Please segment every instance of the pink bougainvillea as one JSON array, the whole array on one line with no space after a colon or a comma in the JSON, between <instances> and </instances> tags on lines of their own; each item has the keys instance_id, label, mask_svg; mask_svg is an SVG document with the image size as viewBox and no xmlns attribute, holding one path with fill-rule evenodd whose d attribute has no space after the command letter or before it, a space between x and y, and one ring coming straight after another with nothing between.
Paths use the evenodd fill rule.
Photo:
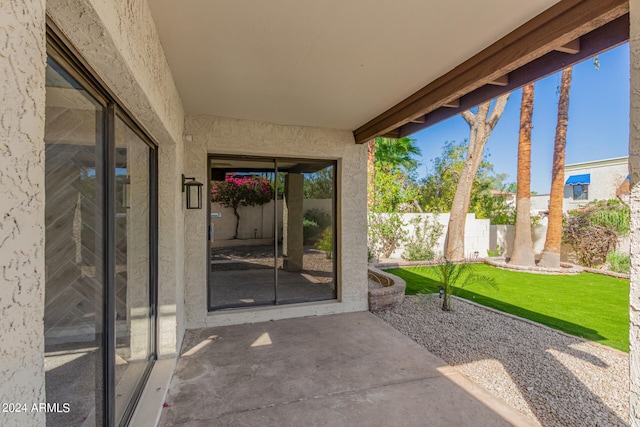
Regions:
<instances>
[{"instance_id":1,"label":"pink bougainvillea","mask_svg":"<svg viewBox=\"0 0 640 427\"><path fill-rule=\"evenodd\" d=\"M238 211L239 206L250 206L263 205L267 203L272 199L273 192L270 182L264 178L256 176L243 176L227 175L224 181L217 181L212 184L211 195L211 201L218 203L222 206L228 208L232 208L236 217L236 225L234 239L237 238L240 217Z\"/></svg>"}]
</instances>

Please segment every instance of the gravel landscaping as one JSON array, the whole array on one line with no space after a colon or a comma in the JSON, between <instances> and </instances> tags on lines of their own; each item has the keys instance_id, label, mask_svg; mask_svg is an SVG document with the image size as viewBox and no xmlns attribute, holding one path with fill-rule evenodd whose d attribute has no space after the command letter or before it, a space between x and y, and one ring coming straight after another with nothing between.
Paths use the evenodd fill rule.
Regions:
<instances>
[{"instance_id":1,"label":"gravel landscaping","mask_svg":"<svg viewBox=\"0 0 640 427\"><path fill-rule=\"evenodd\" d=\"M457 298L452 301L452 312L443 312L439 306L440 300L435 294L424 297L408 296L402 304L392 309L374 313L379 317L467 376L472 380L523 413L535 419L544 426L627 426L629 418L629 378L628 355L622 352L481 307ZM421 304L415 303L419 299L423 300Z\"/></svg>"}]
</instances>

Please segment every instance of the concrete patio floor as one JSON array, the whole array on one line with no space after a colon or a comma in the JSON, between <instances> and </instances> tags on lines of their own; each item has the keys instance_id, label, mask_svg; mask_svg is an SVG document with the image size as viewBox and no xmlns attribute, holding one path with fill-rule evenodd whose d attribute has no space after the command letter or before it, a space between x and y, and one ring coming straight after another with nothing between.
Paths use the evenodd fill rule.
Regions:
<instances>
[{"instance_id":1,"label":"concrete patio floor","mask_svg":"<svg viewBox=\"0 0 640 427\"><path fill-rule=\"evenodd\" d=\"M454 369L369 312L292 319L252 324L191 330L186 333L181 354L170 387L159 426L281 426L318 425L334 426L349 425L384 426L532 426L537 424L480 388Z\"/></svg>"}]
</instances>

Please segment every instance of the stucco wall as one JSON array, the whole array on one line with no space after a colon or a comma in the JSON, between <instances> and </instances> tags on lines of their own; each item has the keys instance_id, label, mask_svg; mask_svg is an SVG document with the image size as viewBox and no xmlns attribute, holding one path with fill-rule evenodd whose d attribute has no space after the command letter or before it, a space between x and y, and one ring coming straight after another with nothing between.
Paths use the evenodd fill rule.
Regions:
<instances>
[{"instance_id":1,"label":"stucco wall","mask_svg":"<svg viewBox=\"0 0 640 427\"><path fill-rule=\"evenodd\" d=\"M465 256L470 258L474 257L474 253L476 250L481 258L487 256L487 249L491 249L490 244L490 220L486 219L477 219L473 212L467 215L465 223L465 238L464 242ZM439 238L437 244L433 249L437 256L442 256L444 252L444 247L446 239L446 233L450 215L449 213L439 214L426 214L413 213L402 215L402 221L406 224L403 228L405 232L405 236L411 236L415 234L415 226L411 221L422 216L435 217L442 226L442 234ZM403 242L391 255L389 259L401 259L406 246Z\"/></svg>"},{"instance_id":2,"label":"stucco wall","mask_svg":"<svg viewBox=\"0 0 640 427\"><path fill-rule=\"evenodd\" d=\"M273 238L274 234L274 202L272 201L264 205L256 206L239 206L238 211L241 218L238 228L238 239L252 239L256 238L261 239ZM226 208L217 203L211 203L211 207L213 231L213 240L224 245L223 241L233 239L236 223L236 219L232 208ZM303 199L303 212L305 213L311 209L319 209L330 215L332 212L332 199ZM282 214L278 216L278 229L282 231L283 221ZM283 212L283 201L278 199L278 212Z\"/></svg>"},{"instance_id":3,"label":"stucco wall","mask_svg":"<svg viewBox=\"0 0 640 427\"><path fill-rule=\"evenodd\" d=\"M0 1L0 45L3 53L0 63L0 201L0 315L0 336L3 343L0 347L0 403L27 403L31 410L31 403L45 402L44 373L44 328L43 324L44 302L44 124L45 98L45 0ZM34 412L20 413L0 411L0 426L45 425L45 414Z\"/></svg>"},{"instance_id":4,"label":"stucco wall","mask_svg":"<svg viewBox=\"0 0 640 427\"><path fill-rule=\"evenodd\" d=\"M158 244L159 296L159 357L169 357L175 355L182 339L184 330L183 319L183 292L184 264L183 211L180 175L183 171L183 144L182 137L184 121L183 108L159 40L149 8L145 1L112 0L107 2L99 0L47 0L47 12L55 23L107 86L158 144L159 168L159 240Z\"/></svg>"},{"instance_id":5,"label":"stucco wall","mask_svg":"<svg viewBox=\"0 0 640 427\"><path fill-rule=\"evenodd\" d=\"M630 334L629 338L630 350L630 410L631 426L640 426L640 0L630 0L630 47L631 55L630 62L631 66L630 105L630 132L629 155L630 179L631 193L630 198L631 220L630 228L631 264L630 297Z\"/></svg>"},{"instance_id":6,"label":"stucco wall","mask_svg":"<svg viewBox=\"0 0 640 427\"><path fill-rule=\"evenodd\" d=\"M283 306L257 310L241 310L208 314L206 308L206 271L207 267L206 250L206 210L186 211L185 231L187 256L185 263L185 271L187 327L250 322L280 318L363 310L367 310L366 194L366 145L355 145L351 131L346 131L281 125L251 121L199 116L186 116L185 121L185 133L192 135L192 142L186 143L185 154L186 172L201 182L207 182L207 154L225 154L333 159L338 160L338 228L340 238L338 242L338 277L340 302L313 303L294 306Z\"/></svg>"}]
</instances>

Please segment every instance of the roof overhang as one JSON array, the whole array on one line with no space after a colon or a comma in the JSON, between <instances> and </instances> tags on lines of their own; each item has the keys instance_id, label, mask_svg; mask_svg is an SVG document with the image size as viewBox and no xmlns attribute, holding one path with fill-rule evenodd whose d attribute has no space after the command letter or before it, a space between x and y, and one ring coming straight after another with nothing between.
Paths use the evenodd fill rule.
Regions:
<instances>
[{"instance_id":1,"label":"roof overhang","mask_svg":"<svg viewBox=\"0 0 640 427\"><path fill-rule=\"evenodd\" d=\"M482 103L625 42L629 39L628 0L562 0L476 55L354 131L356 143L364 143L378 136L397 138L407 136Z\"/></svg>"}]
</instances>

